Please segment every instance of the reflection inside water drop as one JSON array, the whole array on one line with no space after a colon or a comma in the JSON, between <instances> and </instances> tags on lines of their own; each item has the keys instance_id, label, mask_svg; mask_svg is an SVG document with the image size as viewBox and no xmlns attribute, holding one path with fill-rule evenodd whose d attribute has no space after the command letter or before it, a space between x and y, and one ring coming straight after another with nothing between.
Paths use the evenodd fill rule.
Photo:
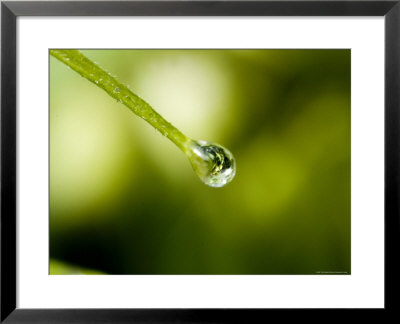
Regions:
<instances>
[{"instance_id":1,"label":"reflection inside water drop","mask_svg":"<svg viewBox=\"0 0 400 324\"><path fill-rule=\"evenodd\" d=\"M205 184L212 187L221 187L232 181L236 172L236 166L234 158L231 152L222 146L221 145L204 141L192 141L188 155L193 168L196 173Z\"/></svg>"}]
</instances>

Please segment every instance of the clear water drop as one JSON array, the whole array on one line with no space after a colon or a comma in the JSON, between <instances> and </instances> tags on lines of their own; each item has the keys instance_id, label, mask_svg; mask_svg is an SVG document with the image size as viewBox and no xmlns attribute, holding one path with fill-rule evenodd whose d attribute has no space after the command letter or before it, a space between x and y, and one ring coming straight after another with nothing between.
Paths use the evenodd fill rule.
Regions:
<instances>
[{"instance_id":1,"label":"clear water drop","mask_svg":"<svg viewBox=\"0 0 400 324\"><path fill-rule=\"evenodd\" d=\"M119 93L120 91L120 90L117 86L114 90L115 93Z\"/></svg>"},{"instance_id":2,"label":"clear water drop","mask_svg":"<svg viewBox=\"0 0 400 324\"><path fill-rule=\"evenodd\" d=\"M232 153L221 145L204 141L192 141L189 152L187 154L194 170L204 184L213 187L222 187L231 182L235 175L236 171L236 163Z\"/></svg>"}]
</instances>

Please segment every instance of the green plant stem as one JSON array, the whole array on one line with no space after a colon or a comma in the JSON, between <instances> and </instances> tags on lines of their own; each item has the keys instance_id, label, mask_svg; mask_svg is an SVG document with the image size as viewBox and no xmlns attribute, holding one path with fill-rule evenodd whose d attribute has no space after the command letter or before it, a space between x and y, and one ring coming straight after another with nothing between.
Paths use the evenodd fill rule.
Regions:
<instances>
[{"instance_id":1,"label":"green plant stem","mask_svg":"<svg viewBox=\"0 0 400 324\"><path fill-rule=\"evenodd\" d=\"M51 55L105 91L119 102L122 103L138 116L142 118L150 124L164 136L168 138L182 150L186 154L189 152L192 140L186 136L154 110L150 105L134 93L125 85L119 82L111 75L89 59L78 50L71 50L53 49L49 51Z\"/></svg>"}]
</instances>

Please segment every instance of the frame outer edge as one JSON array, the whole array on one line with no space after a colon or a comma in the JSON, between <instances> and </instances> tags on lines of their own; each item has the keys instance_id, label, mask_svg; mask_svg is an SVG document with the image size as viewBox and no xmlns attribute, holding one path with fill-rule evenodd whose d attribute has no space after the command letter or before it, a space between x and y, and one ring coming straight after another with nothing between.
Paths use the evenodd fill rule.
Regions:
<instances>
[{"instance_id":1,"label":"frame outer edge","mask_svg":"<svg viewBox=\"0 0 400 324\"><path fill-rule=\"evenodd\" d=\"M11 313L15 310L16 306L16 72L16 15L2 2L1 9L1 116L1 239L0 243L1 247L1 269L0 280L1 284L0 297L0 321L2 321Z\"/></svg>"},{"instance_id":2,"label":"frame outer edge","mask_svg":"<svg viewBox=\"0 0 400 324\"><path fill-rule=\"evenodd\" d=\"M253 0L189 0L161 0L111 1L106 1L5 1L10 9L18 16L109 16L110 12L114 16L383 16L396 4L397 0L297 0L271 0L267 1Z\"/></svg>"},{"instance_id":3,"label":"frame outer edge","mask_svg":"<svg viewBox=\"0 0 400 324\"><path fill-rule=\"evenodd\" d=\"M0 322L29 322L37 316L33 315L37 313L39 321L46 324L50 321L61 323L63 315L70 313L75 314L70 319L73 323L81 322L80 314L85 316L88 321L98 311L88 310L28 310L16 309L16 171L16 22L16 15L38 15L34 7L34 2L31 3L31 14L14 7L15 2L1 2L1 9L1 92L1 216L0 229L1 233L0 246L1 251L0 296ZM390 1L397 4L386 13L385 22L385 305L386 309L396 310L398 306L396 296L399 281L397 271L395 254L400 243L400 210L399 195L400 173L398 169L400 161L400 58L400 1ZM113 317L122 310L100 310L99 314L106 317L107 313ZM135 310L125 310L130 316ZM129 322L134 318L129 316ZM187 310L193 314L197 312Z\"/></svg>"},{"instance_id":4,"label":"frame outer edge","mask_svg":"<svg viewBox=\"0 0 400 324\"><path fill-rule=\"evenodd\" d=\"M398 248L400 245L400 193L399 189L400 179L399 164L400 166L400 2L389 11L386 16L385 23L385 309L395 310L399 306L398 301L399 278L398 273L399 267L396 263L398 255Z\"/></svg>"}]
</instances>

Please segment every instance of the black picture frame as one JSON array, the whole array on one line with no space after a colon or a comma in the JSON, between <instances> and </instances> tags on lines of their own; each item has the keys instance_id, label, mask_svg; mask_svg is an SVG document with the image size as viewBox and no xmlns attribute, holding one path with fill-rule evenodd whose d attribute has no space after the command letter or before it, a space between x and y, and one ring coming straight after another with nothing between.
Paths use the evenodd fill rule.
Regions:
<instances>
[{"instance_id":1,"label":"black picture frame","mask_svg":"<svg viewBox=\"0 0 400 324\"><path fill-rule=\"evenodd\" d=\"M398 297L399 279L397 262L400 244L399 190L400 133L400 0L388 1L253 1L95 1L87 2L43 1L21 2L5 1L1 3L1 174L1 323L144 323L163 322L167 323L230 322L250 323L268 321L271 312L280 312L289 310L254 309L76 309L16 309L17 290L16 283L16 165L17 161L16 152L16 43L17 39L16 20L18 16L384 16L385 22L385 308L381 309L363 311L362 316L381 318L391 312L396 312L400 305ZM298 310L290 310L298 316L310 316L310 311L320 313L325 311L331 314L331 310ZM360 310L346 310L356 312L360 315Z\"/></svg>"}]
</instances>

